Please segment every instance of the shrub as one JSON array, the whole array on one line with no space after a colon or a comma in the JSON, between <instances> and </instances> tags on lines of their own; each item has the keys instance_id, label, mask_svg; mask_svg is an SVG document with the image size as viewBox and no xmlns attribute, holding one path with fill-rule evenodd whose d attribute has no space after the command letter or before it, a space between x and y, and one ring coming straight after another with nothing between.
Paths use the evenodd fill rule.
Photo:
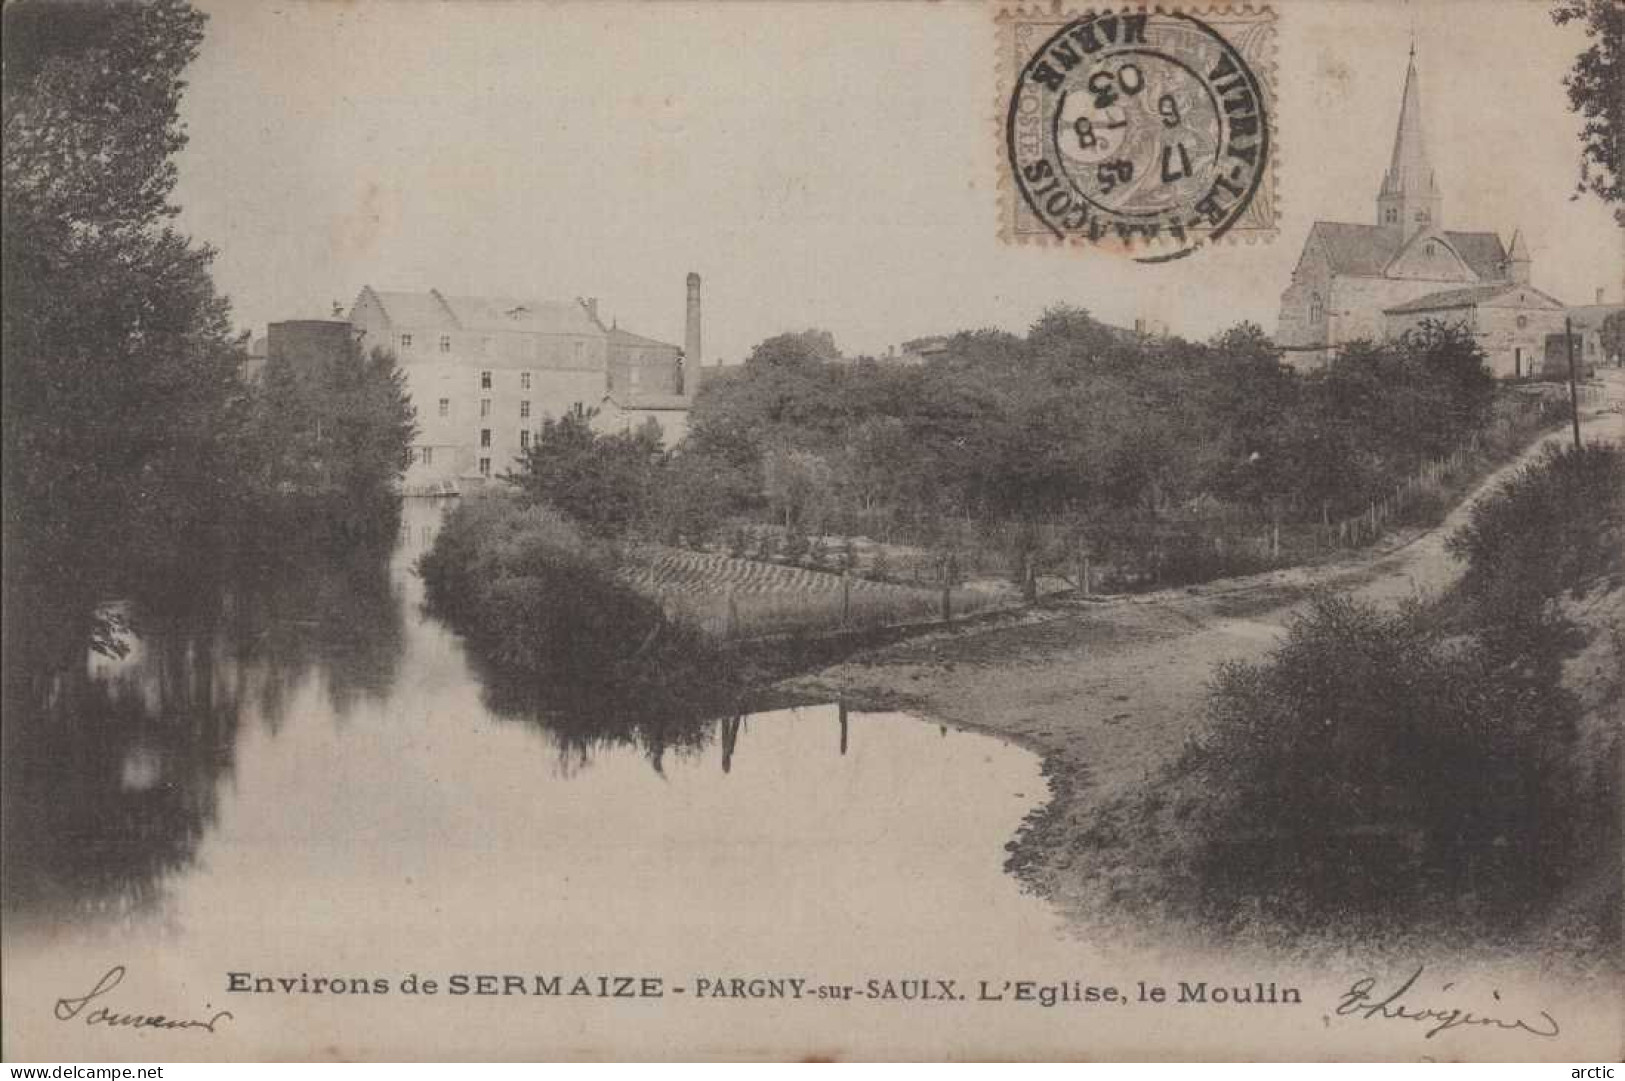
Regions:
<instances>
[{"instance_id":1,"label":"shrub","mask_svg":"<svg viewBox=\"0 0 1625 1081\"><path fill-rule=\"evenodd\" d=\"M1286 640L1265 663L1222 666L1211 694L1207 745L1192 761L1203 777L1194 820L1202 849L1196 859L1214 902L1233 903L1243 898L1292 921L1338 918L1351 910L1395 914L1422 904L1441 881L1499 914L1515 913L1568 873L1560 832L1549 825L1573 811L1576 799L1566 766L1577 707L1553 677L1507 667L1475 641L1450 641L1426 609L1413 605L1391 613L1344 597L1320 596L1291 628Z\"/></svg>"},{"instance_id":2,"label":"shrub","mask_svg":"<svg viewBox=\"0 0 1625 1081\"><path fill-rule=\"evenodd\" d=\"M1621 545L1620 525L1625 509L1625 451L1613 445L1593 444L1579 448L1550 446L1539 460L1517 472L1502 488L1473 507L1468 523L1447 540L1449 551L1469 564L1461 587L1486 623L1499 626L1539 620L1547 601L1578 589L1598 574L1618 571Z\"/></svg>"},{"instance_id":3,"label":"shrub","mask_svg":"<svg viewBox=\"0 0 1625 1081\"><path fill-rule=\"evenodd\" d=\"M542 506L526 506L504 492L468 497L446 516L434 545L418 562L430 607L476 646L480 656L504 673L524 675L561 688L591 688L594 693L626 698L658 689L669 696L683 697L716 677L715 658L697 634L668 622L658 604L616 579L618 553L557 512Z\"/></svg>"}]
</instances>

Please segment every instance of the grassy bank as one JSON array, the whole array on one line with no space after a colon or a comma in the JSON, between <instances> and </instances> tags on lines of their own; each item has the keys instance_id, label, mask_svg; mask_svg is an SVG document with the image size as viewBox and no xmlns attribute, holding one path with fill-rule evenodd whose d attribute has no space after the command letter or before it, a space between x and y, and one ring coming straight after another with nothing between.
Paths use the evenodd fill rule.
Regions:
<instances>
[{"instance_id":1,"label":"grassy bank","mask_svg":"<svg viewBox=\"0 0 1625 1081\"><path fill-rule=\"evenodd\" d=\"M1213 681L1202 725L1188 737L1182 754L1139 791L1108 804L1082 839L1074 873L1087 880L1102 908L1146 912L1279 944L1328 935L1433 943L1520 939L1580 956L1619 937L1619 674L1625 655L1625 458L1616 447L1550 451L1480 503L1449 545L1467 566L1457 590L1434 603L1381 606L1330 592L1316 598L1266 659L1222 665Z\"/></svg>"}]
</instances>

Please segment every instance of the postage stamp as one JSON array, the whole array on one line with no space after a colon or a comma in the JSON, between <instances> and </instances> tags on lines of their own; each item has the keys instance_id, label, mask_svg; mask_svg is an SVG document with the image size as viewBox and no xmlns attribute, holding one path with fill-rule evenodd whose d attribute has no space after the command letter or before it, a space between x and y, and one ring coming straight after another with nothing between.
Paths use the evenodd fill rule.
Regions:
<instances>
[{"instance_id":1,"label":"postage stamp","mask_svg":"<svg viewBox=\"0 0 1625 1081\"><path fill-rule=\"evenodd\" d=\"M1165 10L1077 11L1052 8L1004 8L997 12L1000 96L1005 163L1001 176L1000 236L1009 243L1061 243L1116 251L1147 263L1180 258L1221 240L1266 241L1276 232L1274 40L1275 16L1272 7L1228 7L1197 11Z\"/></svg>"}]
</instances>

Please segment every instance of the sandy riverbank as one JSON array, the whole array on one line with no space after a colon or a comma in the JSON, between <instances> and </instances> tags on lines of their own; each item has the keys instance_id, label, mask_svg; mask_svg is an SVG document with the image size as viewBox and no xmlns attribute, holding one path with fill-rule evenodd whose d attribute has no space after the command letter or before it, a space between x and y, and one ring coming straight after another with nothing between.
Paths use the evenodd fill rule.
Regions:
<instances>
[{"instance_id":1,"label":"sandy riverbank","mask_svg":"<svg viewBox=\"0 0 1625 1081\"><path fill-rule=\"evenodd\" d=\"M1539 444L1489 477L1438 528L1399 535L1344 562L1217 582L1197 588L1105 601L1053 602L1022 619L932 634L869 651L812 674L783 681L775 689L785 696L807 700L843 699L854 707L901 709L1015 740L1042 755L1052 795L1011 843L1011 868L1077 924L1093 922L1094 887L1078 870L1099 810L1153 780L1198 731L1213 669L1224 660L1258 660L1274 646L1284 628L1312 591L1328 587L1387 604L1418 594L1440 595L1454 583L1462 570L1444 549L1445 538L1465 521L1473 501L1539 452ZM1604 414L1586 420L1586 439L1625 439L1625 415ZM1541 439L1541 444L1569 437L1566 428Z\"/></svg>"}]
</instances>

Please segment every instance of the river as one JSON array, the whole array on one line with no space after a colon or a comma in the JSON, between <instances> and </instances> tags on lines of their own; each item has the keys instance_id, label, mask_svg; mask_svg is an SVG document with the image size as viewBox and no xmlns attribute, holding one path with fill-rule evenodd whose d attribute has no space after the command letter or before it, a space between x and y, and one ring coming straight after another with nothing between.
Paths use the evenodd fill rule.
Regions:
<instances>
[{"instance_id":1,"label":"river","mask_svg":"<svg viewBox=\"0 0 1625 1081\"><path fill-rule=\"evenodd\" d=\"M408 973L652 973L677 986L703 975L860 978L851 961L915 976L940 971L945 948L970 965L1055 936L1055 916L1002 869L1006 844L1047 791L1037 757L1019 746L901 714L849 712L836 703L705 720L667 739L594 730L593 719L531 708L489 676L457 636L426 612L412 563L432 540L442 503L408 499L398 545L387 565L322 566L230 588L219 601L136 619L144 633L124 659L93 658L44 733L8 758L7 1012L48 1008L52 993L86 990L113 964L128 967L122 993L174 1014L231 1009L236 1033L269 1048L281 1023L327 1017L353 1041L357 1029L339 1018L378 1007L287 994L249 1002L227 991L230 975L401 979ZM841 959L824 974L808 971L818 957Z\"/></svg>"}]
</instances>

